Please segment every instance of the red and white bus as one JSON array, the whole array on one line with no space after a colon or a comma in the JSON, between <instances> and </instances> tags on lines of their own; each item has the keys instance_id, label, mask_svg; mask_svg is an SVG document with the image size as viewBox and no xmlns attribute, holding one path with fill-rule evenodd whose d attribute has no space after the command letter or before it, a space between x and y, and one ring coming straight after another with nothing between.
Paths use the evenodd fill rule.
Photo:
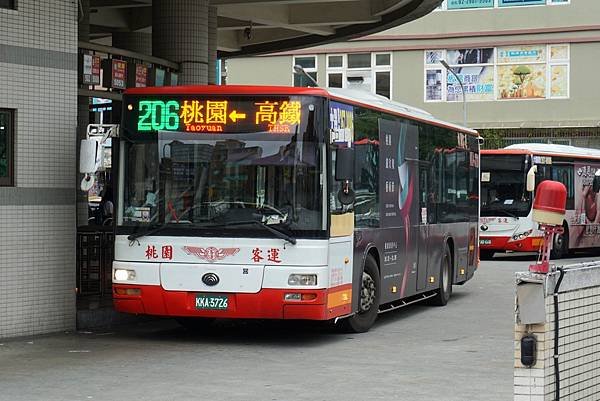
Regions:
<instances>
[{"instance_id":1,"label":"red and white bus","mask_svg":"<svg viewBox=\"0 0 600 401\"><path fill-rule=\"evenodd\" d=\"M532 220L532 202L535 192L527 189L528 174L531 184L535 183L535 187L544 180L555 180L563 183L567 189L566 215L563 223L564 234L555 237L552 252L553 258L561 258L574 249L600 247L600 213L598 213L598 195L592 189L595 174L600 172L600 150L550 144L515 144L499 150L481 150L481 185L480 254L482 258L491 258L496 251L538 251L542 243L543 234Z\"/></svg>"},{"instance_id":2,"label":"red and white bus","mask_svg":"<svg viewBox=\"0 0 600 401\"><path fill-rule=\"evenodd\" d=\"M119 139L115 255L113 267L113 292L116 311L176 317L186 325L195 325L204 318L242 318L340 320L347 329L358 332L368 330L380 312L423 299L442 306L449 300L453 284L463 284L473 276L477 263L479 149L478 134L472 130L440 121L427 113L372 94L333 89L242 86L185 86L130 89L124 96L123 121Z\"/></svg>"}]
</instances>

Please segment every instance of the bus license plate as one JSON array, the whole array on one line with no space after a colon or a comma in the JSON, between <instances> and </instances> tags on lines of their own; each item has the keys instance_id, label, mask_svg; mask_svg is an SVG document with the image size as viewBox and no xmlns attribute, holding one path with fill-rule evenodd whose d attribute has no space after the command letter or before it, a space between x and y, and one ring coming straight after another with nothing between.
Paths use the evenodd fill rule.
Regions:
<instances>
[{"instance_id":1,"label":"bus license plate","mask_svg":"<svg viewBox=\"0 0 600 401\"><path fill-rule=\"evenodd\" d=\"M215 295L201 294L197 294L195 298L195 308L201 310L227 310L228 306L229 300L227 295Z\"/></svg>"},{"instance_id":2,"label":"bus license plate","mask_svg":"<svg viewBox=\"0 0 600 401\"><path fill-rule=\"evenodd\" d=\"M491 245L492 242L491 239L480 239L480 242L479 240L480 245Z\"/></svg>"}]
</instances>

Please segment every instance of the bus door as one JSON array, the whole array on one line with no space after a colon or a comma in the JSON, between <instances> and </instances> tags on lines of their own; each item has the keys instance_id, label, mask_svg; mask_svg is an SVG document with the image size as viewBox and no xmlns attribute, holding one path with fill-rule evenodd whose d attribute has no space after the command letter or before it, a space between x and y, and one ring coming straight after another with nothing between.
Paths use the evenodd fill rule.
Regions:
<instances>
[{"instance_id":1,"label":"bus door","mask_svg":"<svg viewBox=\"0 0 600 401\"><path fill-rule=\"evenodd\" d=\"M429 209L430 204L429 199L429 163L420 163L419 168L419 186L418 190L419 196L419 208L420 212L418 228L418 237L417 241L418 251L417 282L417 291L423 290L427 285L427 273L429 260L429 229L430 213L434 211ZM435 216L432 213L431 217Z\"/></svg>"}]
</instances>

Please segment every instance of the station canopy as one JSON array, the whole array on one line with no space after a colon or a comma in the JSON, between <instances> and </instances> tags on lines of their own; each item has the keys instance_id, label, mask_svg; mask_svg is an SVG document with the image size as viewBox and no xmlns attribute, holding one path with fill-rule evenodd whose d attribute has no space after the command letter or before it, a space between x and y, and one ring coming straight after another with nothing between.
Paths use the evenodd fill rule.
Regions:
<instances>
[{"instance_id":1,"label":"station canopy","mask_svg":"<svg viewBox=\"0 0 600 401\"><path fill-rule=\"evenodd\" d=\"M249 55L296 49L345 40L371 34L409 22L427 14L437 7L443 0L335 0L329 1L309 0L211 0L209 5L217 7L218 21L218 48L221 56ZM142 32L151 33L152 25L152 0L90 0L91 13L90 18L91 39L98 39L109 36L115 32Z\"/></svg>"}]
</instances>

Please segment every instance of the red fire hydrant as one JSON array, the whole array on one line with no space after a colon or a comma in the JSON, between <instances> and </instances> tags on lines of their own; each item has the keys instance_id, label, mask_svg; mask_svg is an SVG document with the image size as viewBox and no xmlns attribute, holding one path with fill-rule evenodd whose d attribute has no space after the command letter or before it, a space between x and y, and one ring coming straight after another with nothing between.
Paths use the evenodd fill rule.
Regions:
<instances>
[{"instance_id":1,"label":"red fire hydrant","mask_svg":"<svg viewBox=\"0 0 600 401\"><path fill-rule=\"evenodd\" d=\"M536 263L529 266L529 271L539 273L548 273L549 269L550 252L555 235L562 234L564 230L562 224L564 219L567 193L566 187L562 183L555 181L547 180L540 183L537 188L536 195L534 200L532 217L535 222L539 223L539 228L544 231L544 240L538 255L538 259Z\"/></svg>"}]
</instances>

